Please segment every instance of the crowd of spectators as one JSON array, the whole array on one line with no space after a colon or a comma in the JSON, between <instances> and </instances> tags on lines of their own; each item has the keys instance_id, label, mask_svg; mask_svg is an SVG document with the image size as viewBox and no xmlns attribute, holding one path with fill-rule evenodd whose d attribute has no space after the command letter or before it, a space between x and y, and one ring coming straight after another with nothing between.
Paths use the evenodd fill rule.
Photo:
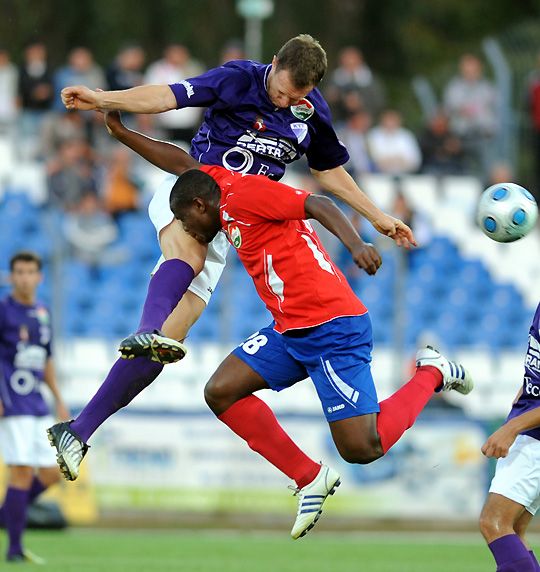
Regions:
<instances>
[{"instance_id":1,"label":"crowd of spectators","mask_svg":"<svg viewBox=\"0 0 540 572\"><path fill-rule=\"evenodd\" d=\"M47 174L48 202L69 215L66 235L76 254L85 260L93 259L90 250L106 245L94 245L90 239L96 224L112 230L121 214L143 207L142 186L137 171L137 161L129 151L114 145L103 128L101 115L93 112L66 111L61 102L60 91L64 86L82 84L91 88L125 89L146 83L173 83L204 72L206 67L194 58L186 46L179 44L165 45L161 58L150 62L143 48L135 43L123 46L108 66L103 67L96 62L91 51L84 47L76 47L69 52L64 65L51 69L45 44L36 40L26 46L17 66L7 49L0 49L0 136L13 135L19 160L42 162ZM499 129L497 92L492 82L483 75L482 61L474 55L466 54L460 60L456 75L448 81L441 94L441 105L422 127L413 131L398 108L389 104L385 85L357 47L347 46L339 52L337 68L329 70L321 88L330 106L339 135L350 151L351 159L347 167L354 176L359 177L366 173L385 173L394 177L421 172L439 175L472 173L489 179L493 160L493 143ZM150 116L128 116L124 119L131 125L154 136L188 143L200 124L202 109L186 109ZM222 48L221 62L244 57L241 44L233 41ZM109 243L114 240L114 231L101 234L110 237ZM533 104L540 108L540 99L533 95ZM81 245L88 245L85 253Z\"/></svg>"},{"instance_id":2,"label":"crowd of spectators","mask_svg":"<svg viewBox=\"0 0 540 572\"><path fill-rule=\"evenodd\" d=\"M499 128L499 101L495 85L484 76L482 60L471 54L464 54L459 62L456 75L449 80L442 90L439 106L425 121L425 125L415 132L408 128L399 110L388 105L385 86L369 66L359 48L349 46L340 51L337 69L330 73L324 91L340 130L340 136L352 151L350 170L355 176L366 172L385 173L395 176L421 172L439 175L471 174L486 178L497 158L494 147Z\"/></svg>"}]
</instances>

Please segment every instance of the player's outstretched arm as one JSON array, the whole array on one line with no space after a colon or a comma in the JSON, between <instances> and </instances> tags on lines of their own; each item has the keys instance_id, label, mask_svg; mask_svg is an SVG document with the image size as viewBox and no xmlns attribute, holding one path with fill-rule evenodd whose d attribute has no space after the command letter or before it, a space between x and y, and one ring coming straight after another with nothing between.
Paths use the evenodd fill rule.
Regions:
<instances>
[{"instance_id":1,"label":"player's outstretched arm","mask_svg":"<svg viewBox=\"0 0 540 572\"><path fill-rule=\"evenodd\" d=\"M517 436L524 431L535 428L540 426L540 407L526 412L508 421L488 438L482 447L482 453L487 457L491 457L498 458L507 456L509 449L514 442Z\"/></svg>"},{"instance_id":2,"label":"player's outstretched arm","mask_svg":"<svg viewBox=\"0 0 540 572\"><path fill-rule=\"evenodd\" d=\"M412 230L403 222L381 211L357 185L352 177L351 177L342 166L324 171L311 170L313 175L324 189L345 202L363 216L368 219L378 232L393 239L397 245L407 248L417 245Z\"/></svg>"},{"instance_id":3,"label":"player's outstretched arm","mask_svg":"<svg viewBox=\"0 0 540 572\"><path fill-rule=\"evenodd\" d=\"M201 164L179 147L171 143L156 140L135 131L128 129L122 122L119 112L105 112L104 118L107 129L111 135L137 153L145 159L159 168L163 170L179 176L188 169L197 168Z\"/></svg>"},{"instance_id":4,"label":"player's outstretched arm","mask_svg":"<svg viewBox=\"0 0 540 572\"><path fill-rule=\"evenodd\" d=\"M357 265L371 275L376 273L382 262L380 255L372 245L364 242L360 237L348 219L332 200L326 197L318 195L311 195L306 199L305 206L306 217L316 219L327 229L340 239L340 240L351 253L354 261Z\"/></svg>"},{"instance_id":5,"label":"player's outstretched arm","mask_svg":"<svg viewBox=\"0 0 540 572\"><path fill-rule=\"evenodd\" d=\"M116 110L137 113L146 113L153 114L175 109L177 105L176 99L169 85L144 85L124 90L112 91L92 90L85 86L72 86L62 89L61 94L62 101L67 109L82 110Z\"/></svg>"}]
</instances>

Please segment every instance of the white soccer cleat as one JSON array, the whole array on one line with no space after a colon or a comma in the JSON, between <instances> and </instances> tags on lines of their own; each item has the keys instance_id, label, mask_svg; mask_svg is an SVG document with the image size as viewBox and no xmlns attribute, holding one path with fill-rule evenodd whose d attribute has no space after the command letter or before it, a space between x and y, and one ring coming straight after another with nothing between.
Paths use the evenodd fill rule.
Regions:
<instances>
[{"instance_id":1,"label":"white soccer cleat","mask_svg":"<svg viewBox=\"0 0 540 572\"><path fill-rule=\"evenodd\" d=\"M72 481L76 480L79 474L79 468L81 463L89 448L89 446L70 428L70 422L60 422L47 429L48 436L51 446L55 447L57 451L57 462L61 472L66 480Z\"/></svg>"},{"instance_id":2,"label":"white soccer cleat","mask_svg":"<svg viewBox=\"0 0 540 572\"><path fill-rule=\"evenodd\" d=\"M473 390L474 385L471 375L461 364L449 360L438 351L430 346L418 350L416 357L416 367L431 366L436 368L443 374L443 382L442 391L447 391L454 390L464 395L469 393Z\"/></svg>"},{"instance_id":3,"label":"white soccer cleat","mask_svg":"<svg viewBox=\"0 0 540 572\"><path fill-rule=\"evenodd\" d=\"M333 495L336 489L341 483L339 474L329 467L323 464L319 472L313 481L301 489L297 489L295 493L298 497L298 508L296 520L291 531L291 535L293 539L297 539L306 535L308 531L312 529L318 520L322 512L323 505L328 495Z\"/></svg>"}]
</instances>

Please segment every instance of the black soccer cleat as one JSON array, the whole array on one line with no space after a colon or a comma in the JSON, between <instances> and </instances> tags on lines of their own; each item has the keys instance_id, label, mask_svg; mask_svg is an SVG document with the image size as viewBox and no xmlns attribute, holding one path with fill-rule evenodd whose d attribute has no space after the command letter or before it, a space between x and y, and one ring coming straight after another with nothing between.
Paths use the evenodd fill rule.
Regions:
<instances>
[{"instance_id":1,"label":"black soccer cleat","mask_svg":"<svg viewBox=\"0 0 540 572\"><path fill-rule=\"evenodd\" d=\"M47 429L48 436L51 446L55 447L57 451L57 463L62 473L66 480L72 481L76 480L79 474L79 468L81 463L89 448L89 447L70 427L70 422L60 422Z\"/></svg>"},{"instance_id":2,"label":"black soccer cleat","mask_svg":"<svg viewBox=\"0 0 540 572\"><path fill-rule=\"evenodd\" d=\"M133 359L136 357L146 357L154 361L164 365L176 362L184 358L187 352L187 348L180 342L171 338L165 337L159 329L152 332L144 332L132 334L126 338L120 343L119 350L123 359Z\"/></svg>"}]
</instances>

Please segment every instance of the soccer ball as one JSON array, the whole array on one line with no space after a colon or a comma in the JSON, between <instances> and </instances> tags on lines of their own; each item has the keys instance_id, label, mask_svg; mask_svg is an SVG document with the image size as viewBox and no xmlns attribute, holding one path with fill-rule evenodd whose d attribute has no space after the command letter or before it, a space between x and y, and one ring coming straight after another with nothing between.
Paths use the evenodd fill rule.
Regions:
<instances>
[{"instance_id":1,"label":"soccer ball","mask_svg":"<svg viewBox=\"0 0 540 572\"><path fill-rule=\"evenodd\" d=\"M476 219L478 224L485 235L498 242L513 242L527 235L535 225L538 215L538 207L532 194L524 188L514 183L504 183L493 185L486 189L482 194L478 203Z\"/></svg>"}]
</instances>

